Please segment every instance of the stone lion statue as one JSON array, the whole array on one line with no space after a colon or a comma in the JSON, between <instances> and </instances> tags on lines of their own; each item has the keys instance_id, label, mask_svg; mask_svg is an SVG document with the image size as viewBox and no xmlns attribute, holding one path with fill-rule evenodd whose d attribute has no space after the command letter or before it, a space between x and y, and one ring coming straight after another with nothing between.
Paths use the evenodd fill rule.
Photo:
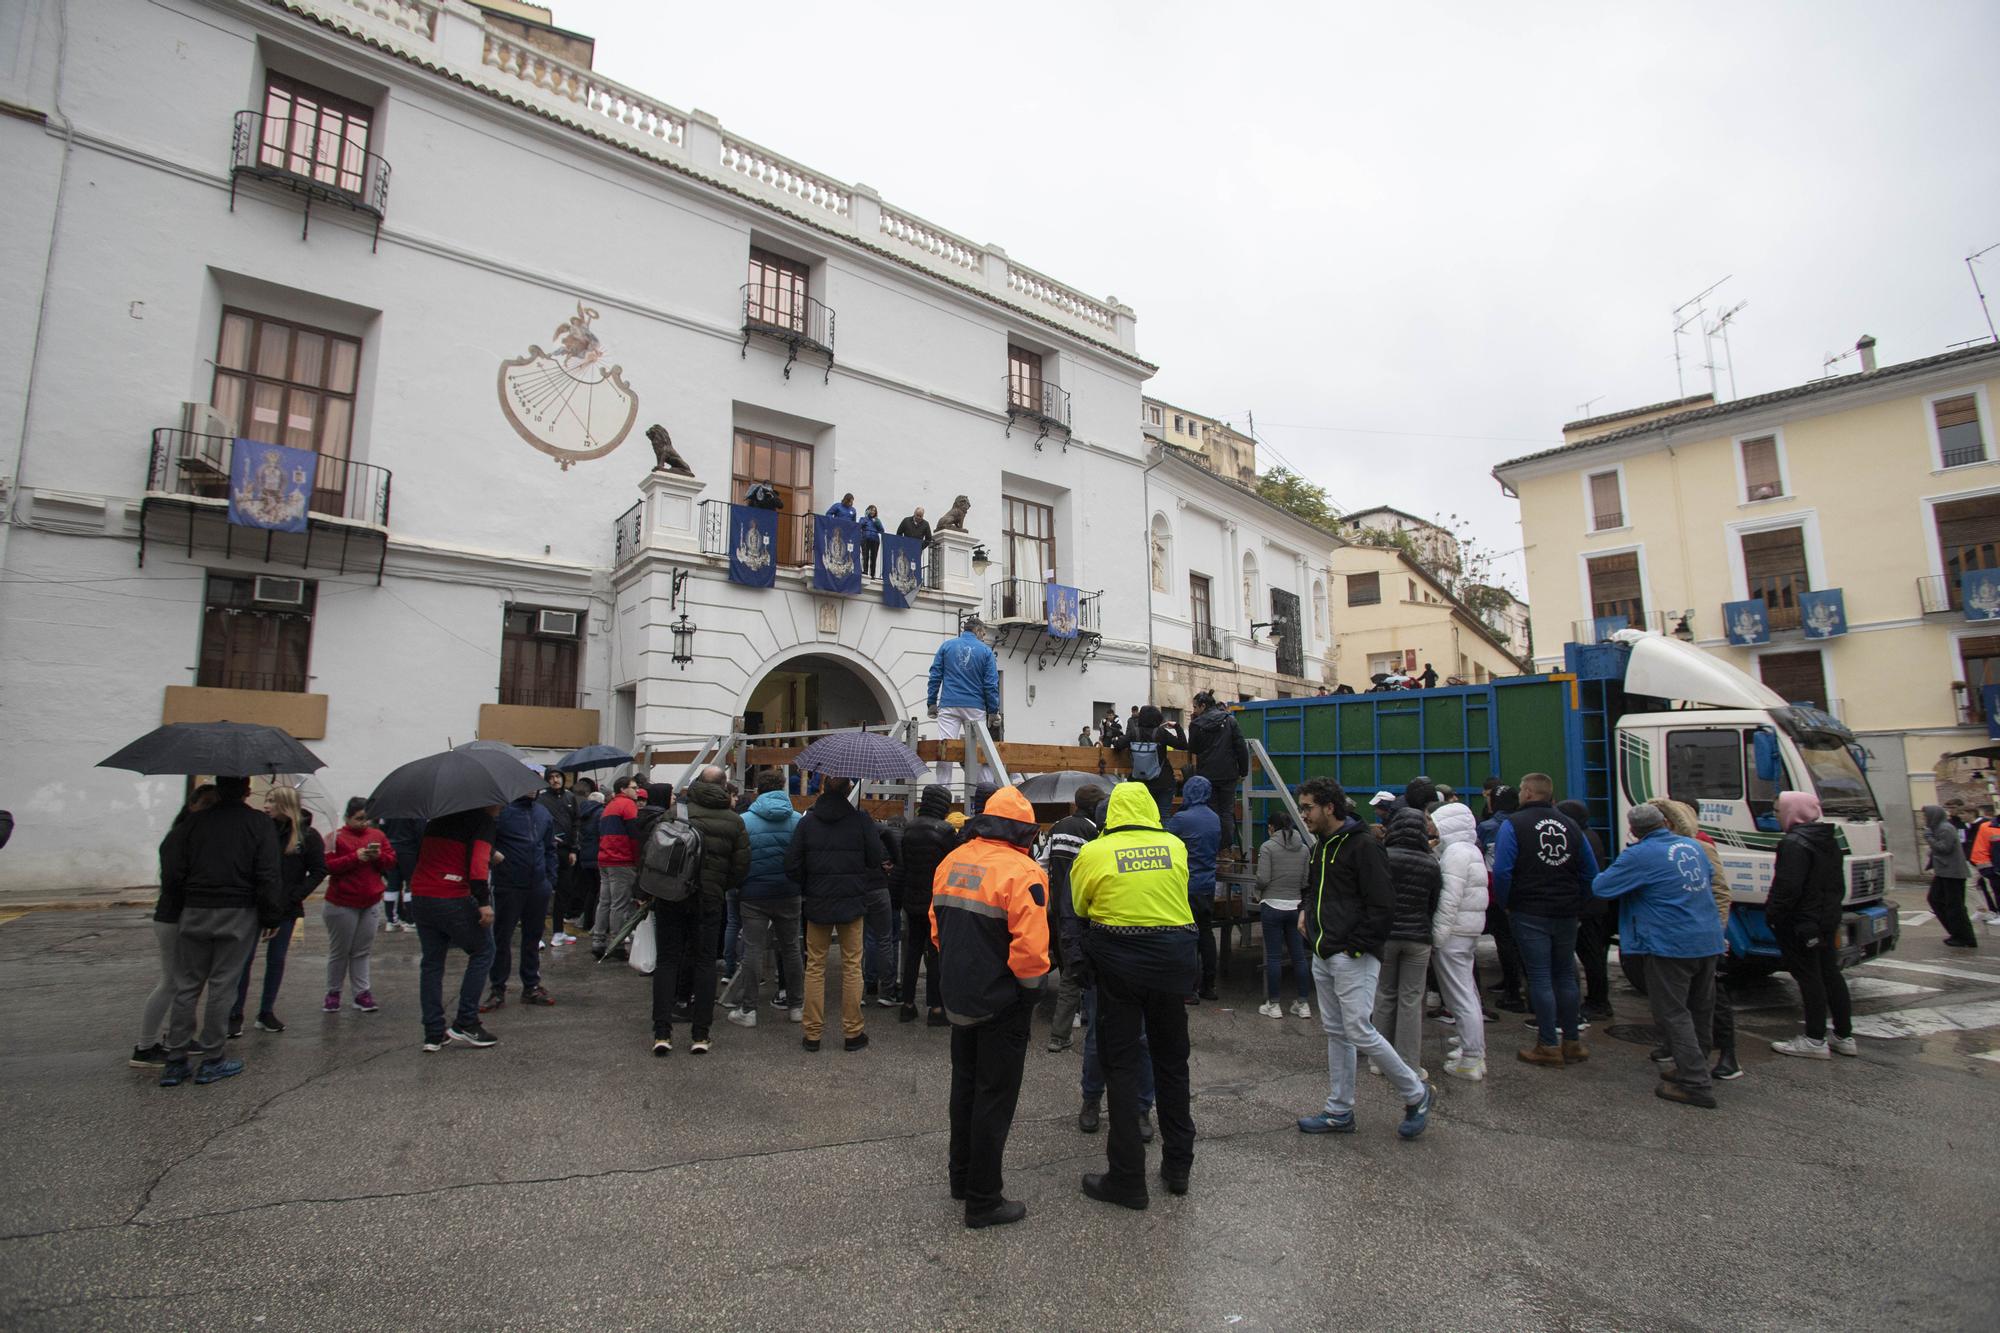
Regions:
<instances>
[{"instance_id":1,"label":"stone lion statue","mask_svg":"<svg viewBox=\"0 0 2000 1333\"><path fill-rule=\"evenodd\" d=\"M674 447L669 433L662 425L655 423L647 429L646 434L655 454L656 462L654 470L694 476L692 468Z\"/></svg>"},{"instance_id":2,"label":"stone lion statue","mask_svg":"<svg viewBox=\"0 0 2000 1333\"><path fill-rule=\"evenodd\" d=\"M969 496L959 494L952 505L939 519L934 530L940 532L950 530L965 531L965 519L970 506Z\"/></svg>"}]
</instances>

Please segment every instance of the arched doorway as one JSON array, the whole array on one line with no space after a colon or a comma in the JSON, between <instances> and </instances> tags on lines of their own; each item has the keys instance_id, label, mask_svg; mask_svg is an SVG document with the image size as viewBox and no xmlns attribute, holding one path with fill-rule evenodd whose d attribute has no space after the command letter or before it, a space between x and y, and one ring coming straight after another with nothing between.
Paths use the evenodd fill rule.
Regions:
<instances>
[{"instance_id":1,"label":"arched doorway","mask_svg":"<svg viewBox=\"0 0 2000 1333\"><path fill-rule=\"evenodd\" d=\"M738 704L747 732L752 735L842 728L895 721L901 714L893 690L871 664L849 655L846 650L831 646L803 650L768 662Z\"/></svg>"}]
</instances>

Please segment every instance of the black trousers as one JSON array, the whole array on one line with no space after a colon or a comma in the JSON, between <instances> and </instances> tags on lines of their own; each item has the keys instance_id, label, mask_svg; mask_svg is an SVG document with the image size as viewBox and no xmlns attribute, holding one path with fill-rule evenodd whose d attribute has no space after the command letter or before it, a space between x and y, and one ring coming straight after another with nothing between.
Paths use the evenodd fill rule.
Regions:
<instances>
[{"instance_id":1,"label":"black trousers","mask_svg":"<svg viewBox=\"0 0 2000 1333\"><path fill-rule=\"evenodd\" d=\"M1220 851L1229 851L1235 847L1237 781L1233 780L1225 784L1213 784L1207 804L1219 817L1221 824Z\"/></svg>"},{"instance_id":2,"label":"black trousers","mask_svg":"<svg viewBox=\"0 0 2000 1333\"><path fill-rule=\"evenodd\" d=\"M1736 1025L1732 998L1720 962L1718 962L1713 989L1713 1006L1712 1033L1714 1049L1718 1056L1734 1061L1736 1054Z\"/></svg>"},{"instance_id":3,"label":"black trousers","mask_svg":"<svg viewBox=\"0 0 2000 1333\"><path fill-rule=\"evenodd\" d=\"M572 889L572 900L566 919L581 923L581 933L587 936L595 919L599 889L599 872L596 866L579 866L573 868Z\"/></svg>"},{"instance_id":4,"label":"black trousers","mask_svg":"<svg viewBox=\"0 0 2000 1333\"><path fill-rule=\"evenodd\" d=\"M1200 964L1200 977L1199 988L1202 993L1212 992L1216 985L1218 966L1212 897L1190 894L1189 899L1197 935L1197 947Z\"/></svg>"},{"instance_id":5,"label":"black trousers","mask_svg":"<svg viewBox=\"0 0 2000 1333\"><path fill-rule=\"evenodd\" d=\"M1505 997L1518 1001L1522 996L1524 973L1519 949L1514 937L1508 910L1494 902L1489 906L1486 919L1487 931L1494 939L1502 971L1499 989Z\"/></svg>"},{"instance_id":6,"label":"black trousers","mask_svg":"<svg viewBox=\"0 0 2000 1333\"><path fill-rule=\"evenodd\" d=\"M1615 913L1603 912L1595 917L1584 917L1579 922L1576 951L1582 967L1585 983L1584 1005L1609 1005L1608 951L1616 923Z\"/></svg>"},{"instance_id":7,"label":"black trousers","mask_svg":"<svg viewBox=\"0 0 2000 1333\"><path fill-rule=\"evenodd\" d=\"M1162 1164L1186 1171L1192 1165L1195 1133L1191 1112L1188 1023L1183 994L1136 983L1098 961L1096 967L1096 1043L1106 1082L1109 1117L1107 1190L1121 1197L1147 1196L1144 1143L1139 1138L1140 1063L1149 1047L1155 1094L1154 1108L1162 1143Z\"/></svg>"},{"instance_id":8,"label":"black trousers","mask_svg":"<svg viewBox=\"0 0 2000 1333\"><path fill-rule=\"evenodd\" d=\"M1850 995L1840 968L1837 953L1824 942L1818 948L1802 948L1787 929L1778 933L1784 962L1798 984L1803 1008L1806 1035L1815 1040L1826 1039L1830 1010L1834 1035L1843 1037L1852 1036L1852 1015Z\"/></svg>"},{"instance_id":9,"label":"black trousers","mask_svg":"<svg viewBox=\"0 0 2000 1333\"><path fill-rule=\"evenodd\" d=\"M922 913L906 912L901 949L901 994L904 1005L915 1005L918 965L923 964L927 1008L934 1011L943 1008L938 979L938 952L931 942L931 921L927 911Z\"/></svg>"},{"instance_id":10,"label":"black trousers","mask_svg":"<svg viewBox=\"0 0 2000 1333\"><path fill-rule=\"evenodd\" d=\"M1024 1000L984 1024L952 1026L951 1042L949 1177L953 1190L965 1192L967 1213L989 1210L1003 1201L1003 1156L1022 1084L1032 1005Z\"/></svg>"},{"instance_id":11,"label":"black trousers","mask_svg":"<svg viewBox=\"0 0 2000 1333\"><path fill-rule=\"evenodd\" d=\"M1928 904L1950 940L1976 944L1977 940L1965 903L1966 880L1962 879L1933 878L1928 895Z\"/></svg>"},{"instance_id":12,"label":"black trousers","mask_svg":"<svg viewBox=\"0 0 2000 1333\"><path fill-rule=\"evenodd\" d=\"M698 889L680 903L656 902L653 911L658 957L652 980L652 1024L655 1038L671 1037L674 1006L682 990L683 977L691 980L692 992L689 998L691 1035L697 1040L709 1036L716 994L715 960L719 944L723 903L710 900Z\"/></svg>"}]
</instances>

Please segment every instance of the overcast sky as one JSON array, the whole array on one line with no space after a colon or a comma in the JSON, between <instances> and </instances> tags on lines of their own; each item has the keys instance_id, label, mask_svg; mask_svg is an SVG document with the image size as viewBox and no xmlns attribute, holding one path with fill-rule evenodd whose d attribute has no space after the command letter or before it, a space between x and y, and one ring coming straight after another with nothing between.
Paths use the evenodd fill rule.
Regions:
<instances>
[{"instance_id":1,"label":"overcast sky","mask_svg":"<svg viewBox=\"0 0 2000 1333\"><path fill-rule=\"evenodd\" d=\"M1289 461L1350 510L1385 503L1425 516L1458 513L1495 554L1519 548L1518 513L1488 475L1494 462L1558 442L1563 421L1676 396L1672 310L1725 274L1710 311L1746 301L1730 337L1739 397L1820 377L1824 358L1872 332L1885 365L1986 334L1964 257L2000 240L2000 5L1984 2L1613 5L1077 3L992 6L764 3L751 8L661 0L554 0L556 23L596 37L598 70L843 179L1098 296L1114 295L1137 310L1140 354L1161 367L1148 392L1243 425L1254 409L1263 467ZM1698 339L1687 340L1687 392L1708 388ZM1980 270L2000 317L2000 249Z\"/></svg>"}]
</instances>

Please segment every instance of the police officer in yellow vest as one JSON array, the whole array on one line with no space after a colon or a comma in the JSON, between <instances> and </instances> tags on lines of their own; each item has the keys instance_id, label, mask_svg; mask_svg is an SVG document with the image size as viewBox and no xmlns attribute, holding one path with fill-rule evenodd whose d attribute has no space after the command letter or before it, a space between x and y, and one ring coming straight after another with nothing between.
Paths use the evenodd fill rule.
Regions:
<instances>
[{"instance_id":1,"label":"police officer in yellow vest","mask_svg":"<svg viewBox=\"0 0 2000 1333\"><path fill-rule=\"evenodd\" d=\"M1148 1036L1162 1149L1161 1178L1174 1195L1187 1192L1195 1131L1191 1116L1185 996L1192 991L1199 971L1196 933L1188 898L1189 858L1182 840L1164 831L1153 796L1144 784L1127 780L1112 790L1101 835L1082 847L1069 869L1073 911L1084 925L1084 953L1097 987L1097 1045L1106 1076L1110 1123L1107 1172L1083 1176L1082 1191L1093 1198L1141 1210L1149 1203L1144 1149L1139 1130L1139 1069L1141 1028Z\"/></svg>"}]
</instances>

